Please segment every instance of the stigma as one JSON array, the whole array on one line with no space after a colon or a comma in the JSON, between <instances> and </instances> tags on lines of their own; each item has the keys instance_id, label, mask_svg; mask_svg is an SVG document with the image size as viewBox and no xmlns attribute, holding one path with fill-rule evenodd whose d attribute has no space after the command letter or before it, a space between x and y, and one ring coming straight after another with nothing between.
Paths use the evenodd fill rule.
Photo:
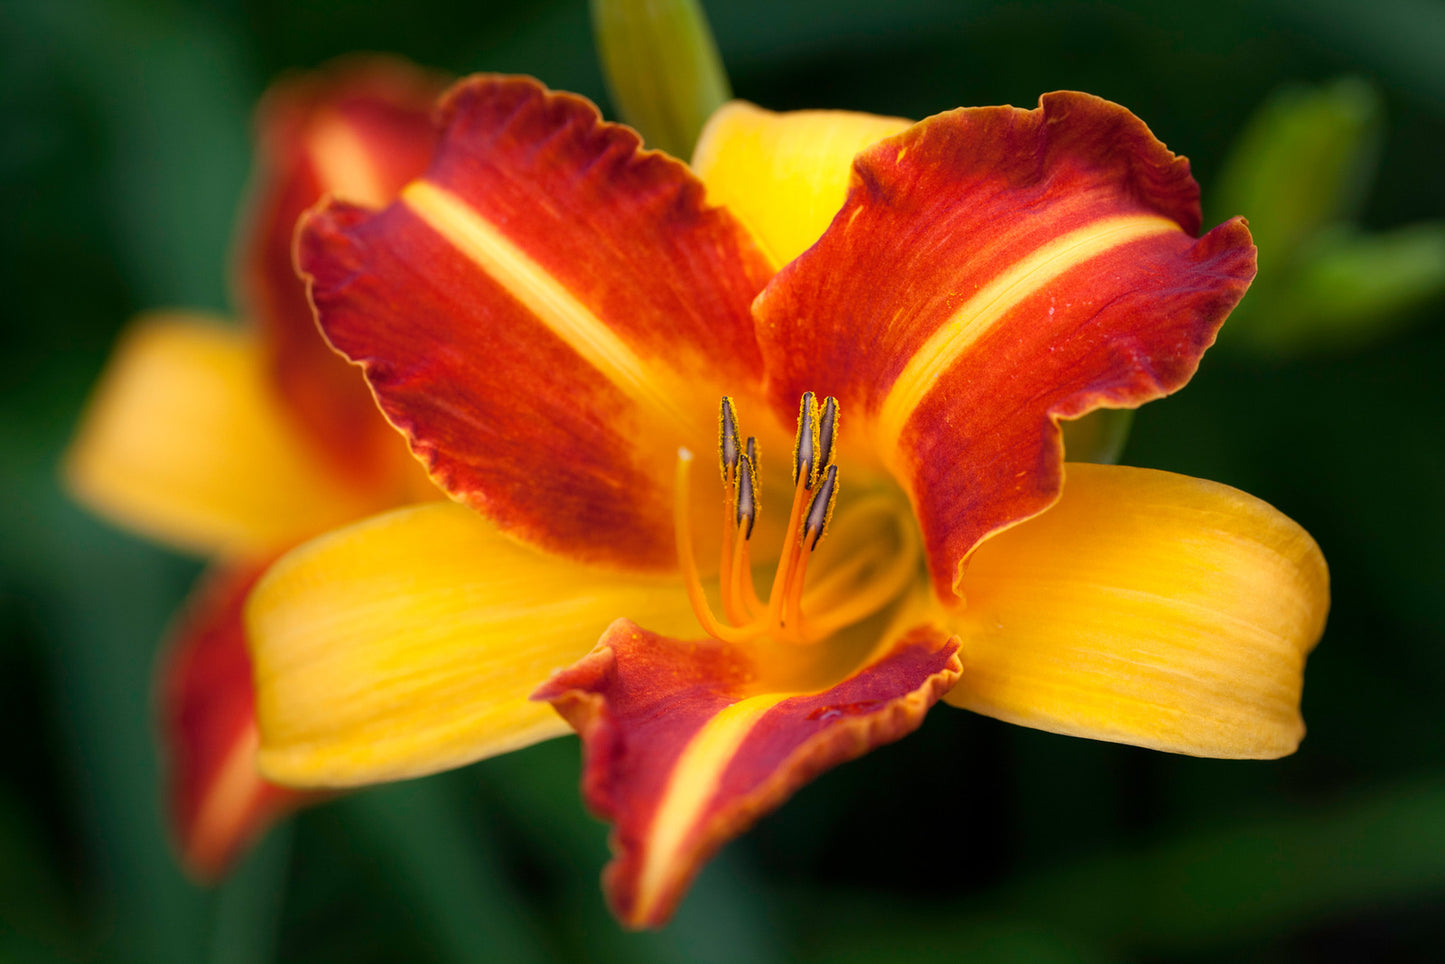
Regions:
<instances>
[{"instance_id":1,"label":"stigma","mask_svg":"<svg viewBox=\"0 0 1445 964\"><path fill-rule=\"evenodd\" d=\"M833 462L839 413L837 399L829 397L820 405L811 391L801 397L793 453L791 506L779 559L767 597L761 597L755 587L750 559L750 543L760 506L757 440L751 436L742 441L733 399L724 396L719 411L719 462L724 492L719 577L723 615L720 619L712 610L699 576L693 549L688 492L693 454L687 449L679 449L676 472L675 523L678 557L694 612L706 633L725 642L745 642L764 637L792 643L811 643L837 628L828 621L810 620L806 612L804 590L809 559L827 532L838 496L838 466Z\"/></svg>"}]
</instances>

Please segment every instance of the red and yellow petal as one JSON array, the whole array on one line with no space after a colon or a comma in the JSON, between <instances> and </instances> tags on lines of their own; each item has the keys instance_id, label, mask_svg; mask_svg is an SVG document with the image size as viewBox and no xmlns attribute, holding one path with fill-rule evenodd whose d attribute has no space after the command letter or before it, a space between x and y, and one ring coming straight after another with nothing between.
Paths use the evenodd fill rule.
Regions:
<instances>
[{"instance_id":1,"label":"red and yellow petal","mask_svg":"<svg viewBox=\"0 0 1445 964\"><path fill-rule=\"evenodd\" d=\"M143 316L123 334L90 400L65 461L65 479L70 490L92 509L145 535L202 554L231 553L250 555L271 552L386 506L386 500L338 475L289 419L267 375L265 355L256 335L203 316L173 313Z\"/></svg>"},{"instance_id":2,"label":"red and yellow petal","mask_svg":"<svg viewBox=\"0 0 1445 964\"><path fill-rule=\"evenodd\" d=\"M643 152L634 131L602 122L593 104L522 78L478 77L459 84L442 102L443 144L427 176L404 189L400 201L376 215L352 205L332 204L309 216L300 235L299 257L324 329L334 345L363 367L385 413L402 430L444 488L519 538L574 558L632 568L671 568L675 559L670 515L672 464L679 444L707 451L715 446L717 396L754 390L761 367L748 306L771 272L745 232L726 212L706 206L702 187L685 166L661 154Z\"/></svg>"},{"instance_id":3,"label":"red and yellow petal","mask_svg":"<svg viewBox=\"0 0 1445 964\"><path fill-rule=\"evenodd\" d=\"M1198 239L1198 192L1186 160L1172 154L1127 110L1086 94L1045 94L1038 109L975 108L935 116L859 155L847 204L820 241L774 279L755 306L774 406L786 412L803 389L836 395L851 418L843 453L883 462L908 489L923 530L936 590L949 597L963 560L981 538L1044 509L1055 499L1062 479L1058 421L1101 407L1132 407L1182 387L1254 275L1254 249L1242 220L1231 221Z\"/></svg>"},{"instance_id":4,"label":"red and yellow petal","mask_svg":"<svg viewBox=\"0 0 1445 964\"><path fill-rule=\"evenodd\" d=\"M549 680L532 698L550 701L581 735L585 745L583 791L590 808L614 824L612 843L615 855L603 883L618 918L633 928L665 924L701 866L716 850L821 772L910 733L961 674L957 641L939 630L921 626L900 636L845 679L816 691L771 691L757 655L713 640L681 641L654 634L625 619L616 622L589 656Z\"/></svg>"},{"instance_id":5,"label":"red and yellow petal","mask_svg":"<svg viewBox=\"0 0 1445 964\"><path fill-rule=\"evenodd\" d=\"M1061 500L1047 511L986 541L971 558L962 581L967 608L947 616L947 625L960 636L967 674L947 696L948 702L1011 722L1057 732L1201 756L1268 759L1293 752L1305 731L1299 709L1305 659L1322 633L1329 602L1327 569L1319 548L1304 530L1266 503L1224 485L1158 471L1069 463Z\"/></svg>"},{"instance_id":6,"label":"red and yellow petal","mask_svg":"<svg viewBox=\"0 0 1445 964\"><path fill-rule=\"evenodd\" d=\"M322 340L292 258L296 222L321 196L331 196L378 209L393 199L403 185L423 173L438 140L430 110L444 87L443 79L398 60L375 57L338 62L319 72L283 82L270 89L258 112L256 167L237 248L237 285L240 304L264 332L274 376L292 418L337 468L364 484L390 485L406 452L379 414L362 378Z\"/></svg>"},{"instance_id":7,"label":"red and yellow petal","mask_svg":"<svg viewBox=\"0 0 1445 964\"><path fill-rule=\"evenodd\" d=\"M195 593L177 625L163 655L159 673L160 736L165 751L172 827L186 871L200 881L215 881L278 818L314 798L310 795L277 786L262 778L257 769L258 738L250 657L247 653L242 615L245 600L266 565L250 562L212 571Z\"/></svg>"}]
</instances>

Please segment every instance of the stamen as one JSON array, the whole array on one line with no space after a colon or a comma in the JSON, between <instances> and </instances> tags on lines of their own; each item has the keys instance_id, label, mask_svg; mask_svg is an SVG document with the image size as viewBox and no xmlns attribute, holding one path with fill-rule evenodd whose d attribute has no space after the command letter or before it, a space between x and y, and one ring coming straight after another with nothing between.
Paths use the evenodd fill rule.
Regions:
<instances>
[{"instance_id":1,"label":"stamen","mask_svg":"<svg viewBox=\"0 0 1445 964\"><path fill-rule=\"evenodd\" d=\"M758 598L752 576L748 540L735 540L727 582L724 586L724 594L729 603L728 614L730 620L735 624L741 625L755 622L765 612L765 606Z\"/></svg>"},{"instance_id":2,"label":"stamen","mask_svg":"<svg viewBox=\"0 0 1445 964\"><path fill-rule=\"evenodd\" d=\"M804 543L810 552L815 549L825 530L828 522L831 518L836 501L837 489L837 465L829 465L823 482L810 503L804 528Z\"/></svg>"},{"instance_id":3,"label":"stamen","mask_svg":"<svg viewBox=\"0 0 1445 964\"><path fill-rule=\"evenodd\" d=\"M738 643L746 642L762 634L761 627L748 626L740 629L722 624L714 615L707 600L696 565L691 534L689 487L693 456L689 449L679 447L675 471L674 517L676 549L690 603L695 615L705 632L721 641Z\"/></svg>"},{"instance_id":4,"label":"stamen","mask_svg":"<svg viewBox=\"0 0 1445 964\"><path fill-rule=\"evenodd\" d=\"M815 395L807 393L801 398L794 452L794 488L782 549L766 603L757 596L750 563L750 542L760 509L758 451L754 436L740 446L739 421L731 397L722 398L719 413L719 459L725 495L719 587L727 622L720 621L711 609L694 559L689 507L691 451L679 449L676 469L675 522L678 558L694 613L705 632L722 641L742 643L766 636L776 641L801 644L815 641L876 611L906 587L916 560L916 547L880 570L881 579L863 577L877 566L877 553L865 552L844 561L812 593L804 594L809 560L829 528L838 496L838 469L834 461L839 413L838 400L829 396L819 408ZM805 619L803 602L824 604L818 619ZM844 531L844 539L857 531L851 521Z\"/></svg>"},{"instance_id":5,"label":"stamen","mask_svg":"<svg viewBox=\"0 0 1445 964\"><path fill-rule=\"evenodd\" d=\"M748 442L749 455L743 458L742 471L738 474L735 516L736 527L741 531L744 540L750 539L755 521L757 509L756 498L756 485L757 471L752 456L755 449L754 439L750 438Z\"/></svg>"},{"instance_id":6,"label":"stamen","mask_svg":"<svg viewBox=\"0 0 1445 964\"><path fill-rule=\"evenodd\" d=\"M729 485L731 481L729 476L736 473L739 462L738 429L732 398L725 396L721 400L719 420L719 436L720 460L725 485Z\"/></svg>"},{"instance_id":7,"label":"stamen","mask_svg":"<svg viewBox=\"0 0 1445 964\"><path fill-rule=\"evenodd\" d=\"M763 610L754 586L750 561L749 545L758 509L757 491L756 440L749 437L747 444L747 454L743 456L740 468L738 494L732 535L743 537L728 539L730 555L724 569L722 590L729 619L735 624L743 624L755 621Z\"/></svg>"},{"instance_id":8,"label":"stamen","mask_svg":"<svg viewBox=\"0 0 1445 964\"><path fill-rule=\"evenodd\" d=\"M719 415L719 458L725 495L722 524L723 532L719 570L720 585L722 589L724 610L734 623L742 621L742 613L734 598L728 592L733 582L732 565L736 554L737 528L735 517L738 492L738 455L736 418L731 398L724 396L721 401Z\"/></svg>"},{"instance_id":9,"label":"stamen","mask_svg":"<svg viewBox=\"0 0 1445 964\"><path fill-rule=\"evenodd\" d=\"M834 445L838 421L838 403L836 398L829 396L825 401L819 423L819 436L817 465L822 466L827 466L833 463Z\"/></svg>"},{"instance_id":10,"label":"stamen","mask_svg":"<svg viewBox=\"0 0 1445 964\"><path fill-rule=\"evenodd\" d=\"M796 486L800 484L805 488L811 488L817 471L816 453L818 428L814 393L806 392L801 398L794 452L794 460L793 479Z\"/></svg>"},{"instance_id":11,"label":"stamen","mask_svg":"<svg viewBox=\"0 0 1445 964\"><path fill-rule=\"evenodd\" d=\"M794 571L801 553L801 525L807 502L805 496L808 490L806 486L807 478L800 474L796 482L788 523L784 531L784 546L769 594L767 610L769 623L781 626L784 618L785 602L793 580Z\"/></svg>"}]
</instances>

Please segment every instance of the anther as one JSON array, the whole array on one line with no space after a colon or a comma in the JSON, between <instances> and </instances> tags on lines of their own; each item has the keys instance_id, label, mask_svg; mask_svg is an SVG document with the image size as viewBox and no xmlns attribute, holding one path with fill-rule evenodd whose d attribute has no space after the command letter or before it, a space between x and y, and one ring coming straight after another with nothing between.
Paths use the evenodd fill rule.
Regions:
<instances>
[{"instance_id":1,"label":"anther","mask_svg":"<svg viewBox=\"0 0 1445 964\"><path fill-rule=\"evenodd\" d=\"M719 434L720 444L720 459L725 483L730 481L729 473L736 472L739 462L738 430L735 410L731 398L724 395L721 401Z\"/></svg>"},{"instance_id":2,"label":"anther","mask_svg":"<svg viewBox=\"0 0 1445 964\"><path fill-rule=\"evenodd\" d=\"M750 538L756 517L757 507L755 491L757 470L754 460L755 456L755 439L749 438L747 444L748 454L742 458L742 471L738 473L738 487L736 503L736 525L742 532L744 540Z\"/></svg>"},{"instance_id":3,"label":"anther","mask_svg":"<svg viewBox=\"0 0 1445 964\"><path fill-rule=\"evenodd\" d=\"M821 468L830 465L833 461L833 451L836 434L838 415L838 403L836 398L829 396L824 403L821 416L819 420L819 435L817 465Z\"/></svg>"},{"instance_id":4,"label":"anther","mask_svg":"<svg viewBox=\"0 0 1445 964\"><path fill-rule=\"evenodd\" d=\"M815 493L807 511L804 526L804 544L810 551L815 549L823 534L832 515L837 496L837 465L829 465L820 487Z\"/></svg>"},{"instance_id":5,"label":"anther","mask_svg":"<svg viewBox=\"0 0 1445 964\"><path fill-rule=\"evenodd\" d=\"M818 431L815 396L813 392L805 392L801 398L794 454L795 458L793 477L795 486L800 484L806 488L811 488L817 471L816 444Z\"/></svg>"}]
</instances>

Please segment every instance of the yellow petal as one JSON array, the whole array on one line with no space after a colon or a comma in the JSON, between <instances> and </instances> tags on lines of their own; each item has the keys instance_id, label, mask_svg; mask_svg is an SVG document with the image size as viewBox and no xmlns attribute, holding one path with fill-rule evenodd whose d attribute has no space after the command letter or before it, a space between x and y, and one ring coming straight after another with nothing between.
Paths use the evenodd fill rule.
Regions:
<instances>
[{"instance_id":1,"label":"yellow petal","mask_svg":"<svg viewBox=\"0 0 1445 964\"><path fill-rule=\"evenodd\" d=\"M680 583L625 576L564 561L507 539L475 512L458 505L441 503L390 512L317 539L284 557L253 591L247 615L257 687L262 771L277 783L337 787L422 775L508 751L566 732L568 727L549 705L527 699L552 673L586 655L612 621L625 614L674 634L699 633Z\"/></svg>"},{"instance_id":2,"label":"yellow petal","mask_svg":"<svg viewBox=\"0 0 1445 964\"><path fill-rule=\"evenodd\" d=\"M962 584L968 607L951 621L963 640L964 675L946 701L1002 720L1056 732L1195 755L1230 758L1272 758L1292 753L1305 732L1299 709L1305 658L1322 633L1328 604L1328 573L1318 546L1300 526L1257 498L1219 484L1158 471L1070 463L1061 501L1056 506L984 543L973 556Z\"/></svg>"},{"instance_id":3,"label":"yellow petal","mask_svg":"<svg viewBox=\"0 0 1445 964\"><path fill-rule=\"evenodd\" d=\"M692 167L706 185L709 201L726 206L747 225L777 268L789 262L817 241L842 207L850 180L854 155L865 148L912 125L908 120L853 112L816 110L776 113L737 100L721 107L706 124L693 156Z\"/></svg>"},{"instance_id":4,"label":"yellow petal","mask_svg":"<svg viewBox=\"0 0 1445 964\"><path fill-rule=\"evenodd\" d=\"M122 337L94 393L66 459L65 476L69 489L92 509L147 536L200 554L270 552L382 507L375 498L334 476L290 422L267 378L262 349L254 335L207 318L184 314L157 314L138 319Z\"/></svg>"}]
</instances>

